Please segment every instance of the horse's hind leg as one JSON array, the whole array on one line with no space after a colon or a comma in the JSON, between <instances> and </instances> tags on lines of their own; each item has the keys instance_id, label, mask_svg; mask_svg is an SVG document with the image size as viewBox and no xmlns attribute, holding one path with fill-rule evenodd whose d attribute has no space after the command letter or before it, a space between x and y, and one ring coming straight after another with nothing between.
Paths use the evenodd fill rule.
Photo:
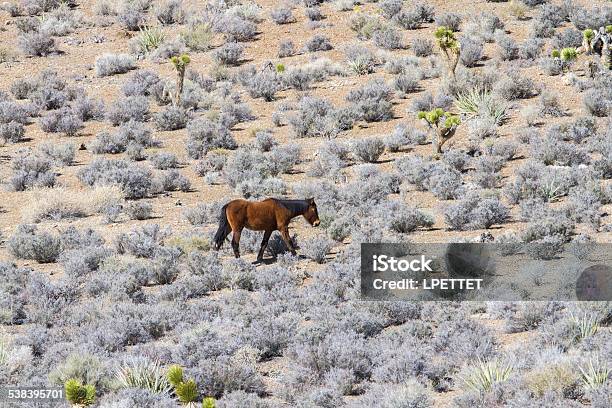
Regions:
<instances>
[{"instance_id":1,"label":"horse's hind leg","mask_svg":"<svg viewBox=\"0 0 612 408\"><path fill-rule=\"evenodd\" d=\"M263 260L263 256L272 232L272 230L266 230L263 237L261 244L260 250L257 257L257 261L260 262Z\"/></svg>"},{"instance_id":2,"label":"horse's hind leg","mask_svg":"<svg viewBox=\"0 0 612 408\"><path fill-rule=\"evenodd\" d=\"M239 245L242 228L241 228L233 230L233 235L232 240L231 242L234 254L236 258L240 258Z\"/></svg>"}]
</instances>

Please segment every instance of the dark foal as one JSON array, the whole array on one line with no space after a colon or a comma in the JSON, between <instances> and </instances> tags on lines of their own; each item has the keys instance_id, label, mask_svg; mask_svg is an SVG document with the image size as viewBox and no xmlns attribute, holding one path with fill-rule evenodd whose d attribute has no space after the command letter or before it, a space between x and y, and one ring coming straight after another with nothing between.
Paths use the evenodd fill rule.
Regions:
<instances>
[{"instance_id":1,"label":"dark foal","mask_svg":"<svg viewBox=\"0 0 612 408\"><path fill-rule=\"evenodd\" d=\"M239 245L241 231L245 228L256 231L265 231L257 258L258 262L262 261L264 252L273 231L278 230L288 249L295 255L296 251L291 242L288 230L288 225L293 218L302 215L312 225L316 227L320 222L315 201L311 198L304 200L286 200L269 198L259 202L254 202L241 199L234 200L223 206L218 229L214 238L214 245L216 250L220 249L230 232L234 232L231 243L236 258L240 258Z\"/></svg>"}]
</instances>

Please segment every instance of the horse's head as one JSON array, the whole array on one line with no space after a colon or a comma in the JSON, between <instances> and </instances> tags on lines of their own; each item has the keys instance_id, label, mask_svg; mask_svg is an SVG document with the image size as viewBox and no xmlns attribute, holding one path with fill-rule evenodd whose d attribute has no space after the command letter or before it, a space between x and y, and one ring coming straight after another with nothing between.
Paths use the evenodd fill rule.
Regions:
<instances>
[{"instance_id":1,"label":"horse's head","mask_svg":"<svg viewBox=\"0 0 612 408\"><path fill-rule=\"evenodd\" d=\"M303 215L306 220L313 226L317 227L320 223L320 221L318 213L316 204L314 200L314 198L310 198L306 199L307 203L308 203L308 207L306 211Z\"/></svg>"}]
</instances>

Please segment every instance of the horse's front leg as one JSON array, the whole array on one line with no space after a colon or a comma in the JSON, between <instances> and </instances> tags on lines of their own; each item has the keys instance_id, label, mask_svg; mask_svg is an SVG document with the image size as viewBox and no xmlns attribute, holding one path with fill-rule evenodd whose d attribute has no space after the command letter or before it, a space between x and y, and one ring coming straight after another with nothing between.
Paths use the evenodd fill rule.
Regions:
<instances>
[{"instance_id":1,"label":"horse's front leg","mask_svg":"<svg viewBox=\"0 0 612 408\"><path fill-rule=\"evenodd\" d=\"M293 255L297 255L295 248L294 248L290 238L288 230L288 226L286 226L280 229L281 235L281 236L287 247Z\"/></svg>"},{"instance_id":2,"label":"horse's front leg","mask_svg":"<svg viewBox=\"0 0 612 408\"><path fill-rule=\"evenodd\" d=\"M233 233L232 242L231 242L235 258L240 258L239 245L241 233L242 229L235 229Z\"/></svg>"},{"instance_id":3,"label":"horse's front leg","mask_svg":"<svg viewBox=\"0 0 612 408\"><path fill-rule=\"evenodd\" d=\"M257 262L261 262L263 260L263 256L272 232L272 230L266 230L263 237L261 244L260 250L257 257Z\"/></svg>"}]
</instances>

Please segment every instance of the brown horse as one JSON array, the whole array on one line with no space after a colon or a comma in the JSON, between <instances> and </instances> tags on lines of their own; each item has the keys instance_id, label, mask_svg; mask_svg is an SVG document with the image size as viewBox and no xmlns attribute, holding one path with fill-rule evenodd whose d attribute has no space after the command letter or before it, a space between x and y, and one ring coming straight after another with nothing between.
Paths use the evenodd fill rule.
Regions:
<instances>
[{"instance_id":1,"label":"brown horse","mask_svg":"<svg viewBox=\"0 0 612 408\"><path fill-rule=\"evenodd\" d=\"M278 230L288 249L295 255L296 253L289 236L288 225L293 218L302 215L312 225L316 227L320 224L316 203L313 198L302 200L286 200L269 198L259 202L255 202L239 199L231 201L222 208L218 229L214 238L214 246L216 250L220 249L230 232L234 232L231 243L236 258L240 258L239 245L241 233L244 228L256 231L265 231L257 258L258 262L262 261L264 252L273 231Z\"/></svg>"}]
</instances>

